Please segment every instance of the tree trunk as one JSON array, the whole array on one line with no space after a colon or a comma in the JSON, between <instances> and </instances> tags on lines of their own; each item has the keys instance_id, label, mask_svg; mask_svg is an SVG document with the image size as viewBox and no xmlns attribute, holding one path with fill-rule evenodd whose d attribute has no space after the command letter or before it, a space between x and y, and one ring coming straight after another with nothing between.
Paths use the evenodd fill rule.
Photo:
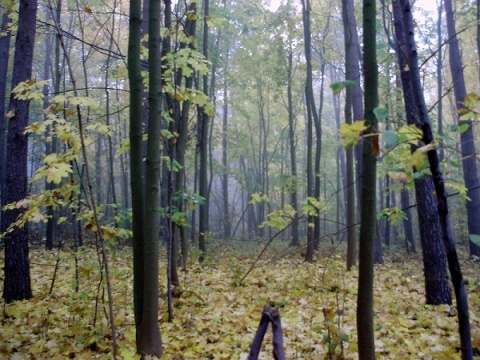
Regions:
<instances>
[{"instance_id":1,"label":"tree trunk","mask_svg":"<svg viewBox=\"0 0 480 360\"><path fill-rule=\"evenodd\" d=\"M307 198L313 196L314 177L312 165L313 155L313 117L317 118L313 90L312 66L311 51L311 35L310 18L311 6L309 0L302 0L302 14L304 30L305 48L305 56L307 65L306 76L305 98L307 113ZM310 213L307 217L307 245L305 257L305 261L309 262L313 262L314 249L313 238L314 215Z\"/></svg>"},{"instance_id":2,"label":"tree trunk","mask_svg":"<svg viewBox=\"0 0 480 360\"><path fill-rule=\"evenodd\" d=\"M345 110L345 120L347 124L352 124L354 117L356 121L363 119L363 113L362 96L360 84L359 62L358 51L358 42L355 15L354 14L354 5L352 0L344 0L342 3L342 17L344 25L345 49L345 79L356 82L356 86L353 90L350 86L346 88ZM347 271L356 265L357 252L356 248L357 242L355 224L356 211L355 196L355 188L354 149L351 147L346 150L346 171L347 193L347 237L348 241L347 250Z\"/></svg>"},{"instance_id":3,"label":"tree trunk","mask_svg":"<svg viewBox=\"0 0 480 360\"><path fill-rule=\"evenodd\" d=\"M293 51L291 39L289 39L287 59L287 90L288 112L288 135L290 155L290 165L291 171L290 175L292 180L288 189L290 193L290 204L296 212L298 210L298 202L297 197L298 193L296 151L295 126L296 122L294 118L292 87L293 73ZM290 245L295 246L300 246L300 241L298 229L298 222L294 222L291 226L291 234Z\"/></svg>"},{"instance_id":4,"label":"tree trunk","mask_svg":"<svg viewBox=\"0 0 480 360\"><path fill-rule=\"evenodd\" d=\"M3 228L3 221L2 219L4 215L1 209L6 205L5 191L6 173L6 143L7 127L6 108L7 86L7 80L10 46L11 32L9 28L10 26L10 12L5 9L2 17L1 32L3 35L0 36L0 234L7 230Z\"/></svg>"},{"instance_id":5,"label":"tree trunk","mask_svg":"<svg viewBox=\"0 0 480 360\"><path fill-rule=\"evenodd\" d=\"M163 351L158 321L159 286L158 282L159 270L159 245L158 232L159 216L158 212L159 200L160 166L161 103L161 65L160 46L161 42L160 33L160 19L161 7L160 0L150 0L149 17L148 57L149 67L149 92L148 96L149 110L145 189L145 217L144 221L145 235L143 254L144 264L143 300L142 319L139 325L138 347L141 354L160 357Z\"/></svg>"},{"instance_id":6,"label":"tree trunk","mask_svg":"<svg viewBox=\"0 0 480 360\"><path fill-rule=\"evenodd\" d=\"M472 120L458 120L459 125L467 125L468 129L460 134L463 171L465 185L468 190L467 195L470 200L466 202L468 223L468 231L469 235L480 235L480 197L479 177L478 177L475 141L472 124ZM451 0L444 0L446 15L447 29L449 40L449 55L451 75L453 83L457 112L460 113L465 107L464 103L466 95L466 89L461 56L455 27L455 23ZM480 256L480 246L477 245L470 241L470 254Z\"/></svg>"},{"instance_id":7,"label":"tree trunk","mask_svg":"<svg viewBox=\"0 0 480 360\"><path fill-rule=\"evenodd\" d=\"M439 215L436 209L436 202L435 195L433 191L434 187L432 177L415 180L415 192L417 204L417 212L419 224L423 259L425 281L426 301L427 304L451 304L451 296L448 281L448 277L445 259L445 251L443 247L441 235L441 227ZM409 30L405 26L404 10L400 2L396 2L393 6L395 36L397 40L396 50L400 69L404 100L407 118L407 123L421 128L420 116L416 98L414 94L414 88L415 84L412 83L411 74L412 70L409 65L409 60L405 56L408 50L407 45L407 39L406 35ZM413 152L417 147L412 147Z\"/></svg>"},{"instance_id":8,"label":"tree trunk","mask_svg":"<svg viewBox=\"0 0 480 360\"><path fill-rule=\"evenodd\" d=\"M469 317L467 294L453 236L453 230L451 226L448 211L447 197L444 182L437 151L431 150L427 154L433 179L437 201L437 205L446 253L451 277L456 296L458 321L462 355L462 359L468 360L473 359ZM423 135L422 139L424 144L434 144L434 138L422 89L418 64L418 56L414 36L414 31L413 18L410 5L408 0L402 0L403 19L405 24L405 36L408 41L408 57L409 73L418 110L419 119L422 126ZM445 0L445 4L450 1Z\"/></svg>"},{"instance_id":9,"label":"tree trunk","mask_svg":"<svg viewBox=\"0 0 480 360\"><path fill-rule=\"evenodd\" d=\"M406 217L403 221L404 235L405 236L407 252L416 253L416 248L413 234L412 223L411 213L410 206L410 196L408 190L404 188L402 188L400 196L401 196L401 207L405 213Z\"/></svg>"},{"instance_id":10,"label":"tree trunk","mask_svg":"<svg viewBox=\"0 0 480 360\"><path fill-rule=\"evenodd\" d=\"M18 100L12 92L10 97L8 129L6 150L7 156L6 166L5 203L9 204L24 199L27 195L27 183L28 139L24 131L28 124L29 112L29 100ZM29 263L28 233L27 226L20 228L15 228L4 237L5 251L5 272L3 296L7 304L16 300L28 299L32 297ZM37 0L21 0L19 5L18 30L16 38L12 80L12 90L21 82L30 80L32 75L32 66L36 28ZM2 221L6 230L17 218L25 209L21 208L5 211Z\"/></svg>"},{"instance_id":11,"label":"tree trunk","mask_svg":"<svg viewBox=\"0 0 480 360\"><path fill-rule=\"evenodd\" d=\"M376 54L376 0L363 0L363 33L364 39L363 53L365 98L364 103L366 125L368 129L364 133L369 136L363 139L363 165L360 237L358 292L357 299L357 329L362 329L358 333L359 360L366 360L375 359L373 303L374 262L376 206L376 160L378 143L377 120L373 111L378 105L378 72Z\"/></svg>"},{"instance_id":12,"label":"tree trunk","mask_svg":"<svg viewBox=\"0 0 480 360\"><path fill-rule=\"evenodd\" d=\"M208 182L208 140L209 116L204 106L201 109L199 116L199 137L198 141L199 155L199 195L205 199L205 203L199 207L199 249L201 253L198 260L202 261L207 250L206 245L206 241L208 229L208 214L207 210ZM209 0L204 0L203 43L203 55L208 61L208 22L207 20L209 16ZM203 75L203 93L208 96L208 74Z\"/></svg>"}]
</instances>

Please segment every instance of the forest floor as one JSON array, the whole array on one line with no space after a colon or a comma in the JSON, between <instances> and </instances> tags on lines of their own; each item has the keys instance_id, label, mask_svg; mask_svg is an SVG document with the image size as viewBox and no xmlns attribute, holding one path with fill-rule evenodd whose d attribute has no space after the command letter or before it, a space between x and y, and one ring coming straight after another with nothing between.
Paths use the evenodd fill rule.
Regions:
<instances>
[{"instance_id":1,"label":"forest floor","mask_svg":"<svg viewBox=\"0 0 480 360\"><path fill-rule=\"evenodd\" d=\"M279 245L268 251L242 283L241 279L254 262L263 245L234 242L211 246L211 254L201 266L193 258L186 271L180 271L181 285L173 301L175 319L169 323L166 299L166 261L161 259L161 296L159 317L165 354L161 359L246 359L259 322L264 304L271 303L280 308L286 359L357 359L356 326L357 271L345 272L343 249L330 249L319 252L313 264L304 263L300 253ZM99 271L98 256L95 250L87 248L75 253L66 249L59 252L48 252L42 249L31 249L31 270L34 299L5 305L1 299L0 359L79 359L112 358L112 339L109 331L107 297ZM385 254L385 265L375 266L375 323L376 349L379 359L460 359L457 320L455 306L425 306L421 255L402 255L400 250L393 255ZM132 304L132 256L129 248L110 252L111 279L120 359L136 359L134 323ZM474 347L480 348L480 263L462 256L462 269L467 282ZM260 359L272 359L272 334L270 328L265 337ZM75 291L75 268L79 274L79 290ZM57 260L58 270L52 287ZM3 253L0 265L3 269Z\"/></svg>"}]
</instances>

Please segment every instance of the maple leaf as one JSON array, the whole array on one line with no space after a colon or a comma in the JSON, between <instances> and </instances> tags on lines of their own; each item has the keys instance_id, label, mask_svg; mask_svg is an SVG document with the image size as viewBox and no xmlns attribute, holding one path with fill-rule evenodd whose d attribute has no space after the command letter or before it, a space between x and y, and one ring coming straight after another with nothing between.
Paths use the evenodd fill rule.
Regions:
<instances>
[{"instance_id":1,"label":"maple leaf","mask_svg":"<svg viewBox=\"0 0 480 360\"><path fill-rule=\"evenodd\" d=\"M46 168L46 178L47 182L51 182L57 184L61 182L63 178L68 177L71 172L72 174L72 169L70 164L62 163L55 163Z\"/></svg>"}]
</instances>

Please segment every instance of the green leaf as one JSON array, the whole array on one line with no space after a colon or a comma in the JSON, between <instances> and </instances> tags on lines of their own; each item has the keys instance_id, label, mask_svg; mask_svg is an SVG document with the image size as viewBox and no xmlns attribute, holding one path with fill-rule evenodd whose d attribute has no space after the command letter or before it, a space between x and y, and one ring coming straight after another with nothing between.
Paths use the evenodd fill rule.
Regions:
<instances>
[{"instance_id":1,"label":"green leaf","mask_svg":"<svg viewBox=\"0 0 480 360\"><path fill-rule=\"evenodd\" d=\"M378 106L380 107L376 107L373 111L378 121L382 122L385 121L388 115L388 109L387 109L384 107Z\"/></svg>"},{"instance_id":2,"label":"green leaf","mask_svg":"<svg viewBox=\"0 0 480 360\"><path fill-rule=\"evenodd\" d=\"M469 128L469 124L462 124L460 125L459 125L457 130L458 130L459 133L463 133L467 131Z\"/></svg>"},{"instance_id":3,"label":"green leaf","mask_svg":"<svg viewBox=\"0 0 480 360\"><path fill-rule=\"evenodd\" d=\"M471 242L478 246L480 246L480 235L474 234L469 234L469 238Z\"/></svg>"},{"instance_id":4,"label":"green leaf","mask_svg":"<svg viewBox=\"0 0 480 360\"><path fill-rule=\"evenodd\" d=\"M398 140L397 136L395 132L396 131L389 130L387 131L385 131L383 135L383 138L387 146L392 146L396 144L397 144Z\"/></svg>"},{"instance_id":5,"label":"green leaf","mask_svg":"<svg viewBox=\"0 0 480 360\"><path fill-rule=\"evenodd\" d=\"M357 84L353 81L349 80L347 80L343 81L337 82L330 84L330 87L335 95L339 94L344 88L349 87L355 87L356 85Z\"/></svg>"}]
</instances>

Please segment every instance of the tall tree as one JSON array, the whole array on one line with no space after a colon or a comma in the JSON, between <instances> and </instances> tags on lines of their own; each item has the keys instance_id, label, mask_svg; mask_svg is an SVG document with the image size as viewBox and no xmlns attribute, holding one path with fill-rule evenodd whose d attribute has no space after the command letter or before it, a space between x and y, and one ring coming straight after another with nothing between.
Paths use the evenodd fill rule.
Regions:
<instances>
[{"instance_id":1,"label":"tall tree","mask_svg":"<svg viewBox=\"0 0 480 360\"><path fill-rule=\"evenodd\" d=\"M27 180L28 176L27 169L28 139L24 131L29 119L29 100L19 100L12 91L10 98L6 154L7 158L5 170L6 174L5 195L5 203L9 204L19 201L27 196ZM7 303L17 300L27 299L32 296L29 265L28 230L26 226L20 228L15 227L4 237L5 249L5 272L3 296ZM16 37L12 79L12 90L20 83L31 79L36 27L37 0L21 0L19 7L18 28ZM14 209L6 211L2 219L5 229L15 222L17 218L25 209L20 207L15 207Z\"/></svg>"},{"instance_id":2,"label":"tall tree","mask_svg":"<svg viewBox=\"0 0 480 360\"><path fill-rule=\"evenodd\" d=\"M10 10L4 7L1 22L1 30L2 34L0 37L0 234L5 230L2 226L3 222L1 220L3 214L1 210L5 204L6 158L6 139L7 129L6 108L7 86L7 79L10 49L11 36L10 25Z\"/></svg>"},{"instance_id":3,"label":"tall tree","mask_svg":"<svg viewBox=\"0 0 480 360\"><path fill-rule=\"evenodd\" d=\"M313 159L313 123L314 119L317 120L318 116L315 104L313 89L312 58L311 33L310 17L311 11L311 5L309 0L302 0L302 15L304 31L306 68L305 102L306 103L307 119L307 197L312 197L314 188ZM313 233L314 215L309 213L307 220L307 247L305 257L305 261L309 262L313 262L314 244Z\"/></svg>"},{"instance_id":4,"label":"tall tree","mask_svg":"<svg viewBox=\"0 0 480 360\"><path fill-rule=\"evenodd\" d=\"M441 232L440 218L436 206L436 200L433 181L432 177L427 177L414 180L417 205L417 213L419 221L420 238L422 249L424 271L426 304L451 304L451 296L449 287L446 261ZM411 70L408 57L408 40L403 11L400 1L396 1L393 5L395 40L393 45L398 58L406 115L408 124L422 128L417 101L414 91L414 85L411 79ZM412 153L416 150L418 146L412 146Z\"/></svg>"},{"instance_id":5,"label":"tall tree","mask_svg":"<svg viewBox=\"0 0 480 360\"><path fill-rule=\"evenodd\" d=\"M376 177L376 157L378 153L378 144L377 119L374 111L378 104L378 72L376 52L376 0L363 0L363 53L364 75L364 98L365 124L368 128L364 131L366 136L363 141L363 163L362 186L361 214L358 287L357 304L357 322L358 336L359 360L365 360L375 359L373 304L374 258L375 241Z\"/></svg>"},{"instance_id":6,"label":"tall tree","mask_svg":"<svg viewBox=\"0 0 480 360\"><path fill-rule=\"evenodd\" d=\"M437 151L433 149L427 153L428 159L433 180L437 199L437 208L440 218L443 240L447 256L448 264L456 298L459 330L462 355L462 359L469 360L473 358L469 318L468 301L467 293L457 253L453 236L453 230L450 221L446 191ZM429 145L433 145L435 141L427 110L422 87L418 63L418 55L414 35L414 23L410 4L408 0L401 0L404 23L405 23L405 36L408 42L408 67L419 116L422 127L422 139L424 144Z\"/></svg>"},{"instance_id":7,"label":"tall tree","mask_svg":"<svg viewBox=\"0 0 480 360\"><path fill-rule=\"evenodd\" d=\"M297 174L296 146L295 129L295 122L292 87L293 77L293 41L291 31L292 31L290 22L291 20L290 12L292 9L289 1L287 5L288 17L287 16L288 25L287 63L286 65L287 75L287 97L288 119L288 137L290 156L290 174L292 179L290 191L290 204L296 212L298 208L298 197ZM300 242L298 227L298 223L296 220L291 226L291 239L290 244L293 246L299 246Z\"/></svg>"},{"instance_id":8,"label":"tall tree","mask_svg":"<svg viewBox=\"0 0 480 360\"><path fill-rule=\"evenodd\" d=\"M356 82L356 88L360 89L359 79L353 77L358 75L358 44L356 28L356 23L354 15L353 0L344 0L342 3L342 16L344 27L345 55L345 79ZM355 227L355 188L354 165L354 158L353 147L346 148L346 160L347 212L346 216L347 232L347 271L356 265L356 245L357 241ZM345 107L345 120L347 124L353 124L353 116L352 112L354 89L347 86L346 90ZM363 113L363 108L360 103L360 107Z\"/></svg>"},{"instance_id":9,"label":"tall tree","mask_svg":"<svg viewBox=\"0 0 480 360\"><path fill-rule=\"evenodd\" d=\"M132 222L134 241L134 304L137 352L143 355L162 356L162 345L158 321L158 234L157 230L158 220L158 196L160 157L159 151L160 127L161 86L160 59L160 0L150 1L149 18L149 116L146 179L144 184L143 177L143 126L142 122L143 116L142 97L143 89L140 63L141 13L141 7L139 1L131 1L130 8L130 17L128 65L130 88L130 161L132 200Z\"/></svg>"},{"instance_id":10,"label":"tall tree","mask_svg":"<svg viewBox=\"0 0 480 360\"><path fill-rule=\"evenodd\" d=\"M468 231L469 235L473 235L480 236L480 205L480 183L478 175L475 142L472 120L458 120L459 125L465 125L469 128L460 134L464 183L467 188L467 195L469 199L466 204L467 209L468 227ZM451 0L444 0L447 27L450 70L453 84L456 106L458 113L462 113L465 108L464 102L467 95L461 56L455 24L454 14ZM470 240L470 254L480 256L480 247Z\"/></svg>"},{"instance_id":11,"label":"tall tree","mask_svg":"<svg viewBox=\"0 0 480 360\"><path fill-rule=\"evenodd\" d=\"M208 153L209 115L205 107L201 107L201 111L199 115L199 136L198 140L199 156L199 195L205 199L205 203L199 207L199 249L202 253L199 260L203 260L206 250L206 241L208 229L208 203L207 198L208 194ZM203 4L204 8L203 33L203 54L206 60L208 58L208 34L209 28L208 24L209 14L209 0L204 0ZM203 91L205 95L209 95L208 82L208 72L203 77Z\"/></svg>"}]
</instances>

